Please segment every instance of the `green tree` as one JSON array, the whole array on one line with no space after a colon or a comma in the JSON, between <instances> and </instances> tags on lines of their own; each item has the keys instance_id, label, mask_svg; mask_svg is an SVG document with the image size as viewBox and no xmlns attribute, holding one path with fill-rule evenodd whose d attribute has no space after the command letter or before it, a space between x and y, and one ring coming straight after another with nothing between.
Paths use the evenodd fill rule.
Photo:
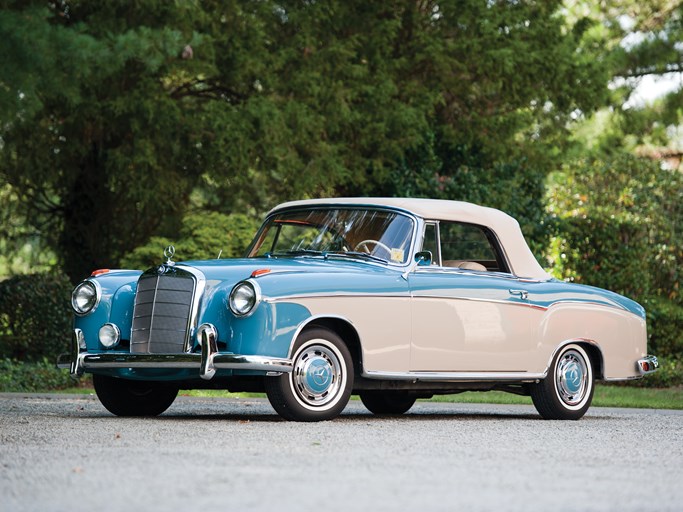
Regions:
<instances>
[{"instance_id":1,"label":"green tree","mask_svg":"<svg viewBox=\"0 0 683 512\"><path fill-rule=\"evenodd\" d=\"M146 240L166 223L173 224L182 212L202 170L196 150L202 131L193 123L196 104L190 99L172 94L172 80L203 66L181 56L187 44L201 48L201 38L191 30L192 8L160 1L136 2L61 2L6 2L0 16L0 48L8 63L21 63L18 75L4 74L0 80L4 110L1 128L0 173L20 196L26 217L56 252L65 271L75 282L95 267L115 265L123 254Z\"/></svg>"},{"instance_id":2,"label":"green tree","mask_svg":"<svg viewBox=\"0 0 683 512\"><path fill-rule=\"evenodd\" d=\"M666 0L648 0L642 3L631 0L610 0L612 1L579 4L584 11L588 5L594 8L590 14L600 28L594 38L605 48L604 62L611 75L612 97L607 106L594 117L588 117L576 134L583 147L608 155L626 151L660 161L669 168L679 168L683 157L682 127L683 121L683 89L681 79L683 75L683 47L680 43L683 38L683 3ZM667 81L670 91L645 103L643 95L647 98L647 87L654 87L658 81Z\"/></svg>"},{"instance_id":3,"label":"green tree","mask_svg":"<svg viewBox=\"0 0 683 512\"><path fill-rule=\"evenodd\" d=\"M85 0L3 1L0 13L0 50L17 74L1 76L3 122L0 126L0 173L21 197L24 213L57 254L64 269L74 281L96 267L117 266L124 254L156 235L167 236L177 232L195 189L199 207L221 212L261 212L282 198L344 194L403 194L394 185L397 172L409 181L419 162L439 163L430 179L446 180L444 195L505 207L512 204L532 224L540 209L542 181L562 148L568 116L578 109L589 112L603 101L607 78L592 46L586 45L586 23L566 24L560 0L534 2L414 1L367 2L358 0L319 2L249 0L245 2L136 0L90 2ZM518 183L524 186L524 201L507 201L500 192ZM419 168L409 185L414 188L423 180Z\"/></svg>"},{"instance_id":4,"label":"green tree","mask_svg":"<svg viewBox=\"0 0 683 512\"><path fill-rule=\"evenodd\" d=\"M260 224L259 221L242 214L233 214L227 215L216 212L207 213L193 213L186 216L179 232L173 237L152 237L148 243L135 249L122 259L122 264L125 268L140 269L144 270L160 263L163 259L164 249L170 245L175 247L175 261L242 257L253 238Z\"/></svg>"}]
</instances>

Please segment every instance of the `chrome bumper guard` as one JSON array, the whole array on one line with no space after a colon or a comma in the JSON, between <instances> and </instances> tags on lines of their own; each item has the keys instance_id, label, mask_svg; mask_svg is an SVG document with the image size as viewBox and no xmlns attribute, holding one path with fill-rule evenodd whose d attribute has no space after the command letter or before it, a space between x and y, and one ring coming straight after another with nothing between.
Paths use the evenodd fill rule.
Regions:
<instances>
[{"instance_id":1,"label":"chrome bumper guard","mask_svg":"<svg viewBox=\"0 0 683 512\"><path fill-rule=\"evenodd\" d=\"M89 353L82 349L83 334L80 329L74 329L71 354L64 354L59 357L57 364L58 368L68 368L72 377L76 378L82 376L86 369L105 368L198 368L201 379L210 380L215 374L217 369L252 370L273 373L287 373L292 371L292 361L288 359L253 355L242 355L218 352L216 346L216 338L209 333L202 331L201 340L201 353L159 354L97 353Z\"/></svg>"},{"instance_id":2,"label":"chrome bumper guard","mask_svg":"<svg viewBox=\"0 0 683 512\"><path fill-rule=\"evenodd\" d=\"M657 357L649 355L637 361L637 366L639 371L641 375L646 375L654 372L658 369L659 365Z\"/></svg>"}]
</instances>

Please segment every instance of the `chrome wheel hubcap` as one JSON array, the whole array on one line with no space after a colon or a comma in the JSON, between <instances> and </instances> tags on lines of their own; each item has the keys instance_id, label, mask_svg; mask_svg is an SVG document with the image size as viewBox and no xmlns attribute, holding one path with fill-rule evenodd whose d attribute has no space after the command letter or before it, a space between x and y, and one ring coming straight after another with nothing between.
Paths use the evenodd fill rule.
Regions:
<instances>
[{"instance_id":1,"label":"chrome wheel hubcap","mask_svg":"<svg viewBox=\"0 0 683 512\"><path fill-rule=\"evenodd\" d=\"M557 365L556 378L556 385L560 399L566 404L570 406L574 406L580 403L586 395L588 388L588 377L589 373L585 359L576 350L569 350L563 354Z\"/></svg>"},{"instance_id":2,"label":"chrome wheel hubcap","mask_svg":"<svg viewBox=\"0 0 683 512\"><path fill-rule=\"evenodd\" d=\"M292 374L292 385L298 399L304 406L319 408L333 403L343 388L344 374L340 360L336 353L331 348L318 344L312 344L303 348L296 358L295 364Z\"/></svg>"}]
</instances>

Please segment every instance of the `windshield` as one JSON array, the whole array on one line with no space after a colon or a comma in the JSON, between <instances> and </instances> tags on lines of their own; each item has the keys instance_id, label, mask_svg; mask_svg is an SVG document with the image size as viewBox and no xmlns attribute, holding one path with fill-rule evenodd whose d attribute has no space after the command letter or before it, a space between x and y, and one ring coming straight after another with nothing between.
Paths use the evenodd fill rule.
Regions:
<instances>
[{"instance_id":1,"label":"windshield","mask_svg":"<svg viewBox=\"0 0 683 512\"><path fill-rule=\"evenodd\" d=\"M413 222L410 217L392 211L351 208L319 208L279 213L267 219L248 253L248 257L280 257L310 255L337 256L363 258L403 264L408 260L413 231Z\"/></svg>"}]
</instances>

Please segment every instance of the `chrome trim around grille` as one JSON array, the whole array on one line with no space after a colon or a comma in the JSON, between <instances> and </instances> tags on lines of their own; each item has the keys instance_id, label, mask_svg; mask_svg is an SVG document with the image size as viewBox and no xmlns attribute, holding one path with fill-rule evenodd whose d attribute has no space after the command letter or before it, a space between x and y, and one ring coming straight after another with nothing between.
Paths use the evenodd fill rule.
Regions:
<instances>
[{"instance_id":1,"label":"chrome trim around grille","mask_svg":"<svg viewBox=\"0 0 683 512\"><path fill-rule=\"evenodd\" d=\"M199 308L206 281L203 273L195 268L182 265L162 265L148 270L140 276L136 292L131 333L131 353L139 354L172 353L189 353L193 346L192 340L197 326ZM189 300L179 300L173 296L191 293ZM151 280L154 280L153 288L141 288ZM166 330L169 338L159 337L157 333ZM171 287L174 279L179 280L175 285L184 284L178 288ZM185 285L181 280L191 280L193 286ZM155 327L155 322L164 321L159 319L165 319L166 323ZM151 298L142 298L142 294L152 294ZM167 309L160 312L161 307Z\"/></svg>"}]
</instances>

